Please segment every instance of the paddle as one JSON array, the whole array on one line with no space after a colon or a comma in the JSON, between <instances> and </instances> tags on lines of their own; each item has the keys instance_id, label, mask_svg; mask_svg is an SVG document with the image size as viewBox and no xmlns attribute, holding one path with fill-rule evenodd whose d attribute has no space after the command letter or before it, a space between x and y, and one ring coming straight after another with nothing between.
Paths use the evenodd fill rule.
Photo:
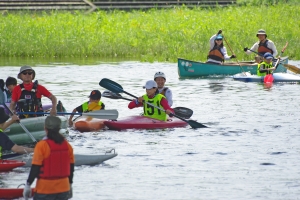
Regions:
<instances>
[{"instance_id":1,"label":"paddle","mask_svg":"<svg viewBox=\"0 0 300 200\"><path fill-rule=\"evenodd\" d=\"M264 83L272 83L274 80L273 73L277 68L279 64L280 58L283 53L287 47L288 43L288 41L286 44L281 51L281 52L276 62L274 67L276 68L270 73L271 74L266 75L264 79Z\"/></svg>"},{"instance_id":2,"label":"paddle","mask_svg":"<svg viewBox=\"0 0 300 200\"><path fill-rule=\"evenodd\" d=\"M189 119L193 114L193 110L189 109L190 108L180 107L177 107L173 108L174 111L176 115L177 115L186 119ZM132 101L132 99L126 98L125 98L118 93L114 93L110 91L107 90L102 93L102 97L104 97L114 99L122 99L130 101Z\"/></svg>"},{"instance_id":3,"label":"paddle","mask_svg":"<svg viewBox=\"0 0 300 200\"><path fill-rule=\"evenodd\" d=\"M123 90L122 86L115 82L106 78L103 78L99 83L99 85L115 93L124 93L137 99L139 98ZM187 120L175 114L173 114L171 115L181 120L186 122L187 123L193 128L204 128L208 127L204 125L193 120ZM152 104L148 102L144 102L147 103L149 105L158 109L165 112L165 110Z\"/></svg>"},{"instance_id":4,"label":"paddle","mask_svg":"<svg viewBox=\"0 0 300 200\"><path fill-rule=\"evenodd\" d=\"M297 67L293 65L287 64L283 64L284 66L285 67L289 70L293 72L293 73L300 74L300 68Z\"/></svg>"},{"instance_id":5,"label":"paddle","mask_svg":"<svg viewBox=\"0 0 300 200\"><path fill-rule=\"evenodd\" d=\"M57 112L58 115L76 115L89 116L94 118L105 119L117 119L118 117L118 111L114 109L110 110L98 110L90 112L84 113L73 113L61 112ZM44 115L50 115L50 113L46 112L20 112L16 114L27 114Z\"/></svg>"},{"instance_id":6,"label":"paddle","mask_svg":"<svg viewBox=\"0 0 300 200\"><path fill-rule=\"evenodd\" d=\"M18 122L19 124L26 133L32 140L34 143L37 143L37 141L33 136L23 124L19 121ZM8 109L8 107L5 103L3 104L8 111L13 115L13 113L10 109L9 107Z\"/></svg>"}]
</instances>

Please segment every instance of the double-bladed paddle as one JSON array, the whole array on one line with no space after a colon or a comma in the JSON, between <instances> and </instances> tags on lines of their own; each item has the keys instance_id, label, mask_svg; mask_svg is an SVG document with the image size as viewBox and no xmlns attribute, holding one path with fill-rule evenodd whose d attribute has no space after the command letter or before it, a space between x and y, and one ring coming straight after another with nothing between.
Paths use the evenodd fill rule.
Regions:
<instances>
[{"instance_id":1,"label":"double-bladed paddle","mask_svg":"<svg viewBox=\"0 0 300 200\"><path fill-rule=\"evenodd\" d=\"M122 86L119 84L109 79L105 78L103 78L99 83L99 85L115 93L124 93L137 99L138 99L138 97L131 94L123 90ZM171 115L181 120L186 122L187 123L193 128L204 128L208 127L204 125L193 120L187 120L175 114L173 114ZM158 109L165 112L165 110L152 104L148 102L144 102L147 103L149 105Z\"/></svg>"},{"instance_id":2,"label":"double-bladed paddle","mask_svg":"<svg viewBox=\"0 0 300 200\"><path fill-rule=\"evenodd\" d=\"M189 119L193 114L193 110L189 109L190 108L180 107L177 107L173 108L174 111L176 115L177 115L186 119ZM102 97L104 97L114 99L123 99L128 101L132 101L132 99L126 98L122 96L122 95L118 93L114 93L108 90L107 90L102 93Z\"/></svg>"},{"instance_id":3,"label":"double-bladed paddle","mask_svg":"<svg viewBox=\"0 0 300 200\"><path fill-rule=\"evenodd\" d=\"M84 113L73 113L61 112L57 112L58 115L76 115L89 116L94 118L105 119L117 119L118 117L118 111L114 109L110 109L112 110L98 110L90 112ZM16 114L27 114L44 115L50 115L50 113L46 112L20 112Z\"/></svg>"}]
</instances>

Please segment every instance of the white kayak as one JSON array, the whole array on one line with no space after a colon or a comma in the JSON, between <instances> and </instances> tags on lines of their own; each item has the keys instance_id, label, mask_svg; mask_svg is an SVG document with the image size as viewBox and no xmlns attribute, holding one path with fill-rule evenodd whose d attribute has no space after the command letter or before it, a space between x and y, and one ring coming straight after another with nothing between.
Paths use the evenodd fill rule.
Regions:
<instances>
[{"instance_id":1,"label":"white kayak","mask_svg":"<svg viewBox=\"0 0 300 200\"><path fill-rule=\"evenodd\" d=\"M93 155L89 154L75 154L75 166L86 165L96 165L101 163L105 161L113 158L117 156L118 154L114 151L116 150L112 149L104 154L97 154ZM11 160L20 160L25 162L25 165L21 166L24 167L30 167L31 165L32 160L32 156L28 155L12 154L2 155L2 159Z\"/></svg>"},{"instance_id":2,"label":"white kayak","mask_svg":"<svg viewBox=\"0 0 300 200\"><path fill-rule=\"evenodd\" d=\"M300 82L300 76L295 75L286 73L275 73L273 74L274 82L284 82L295 83ZM249 82L264 82L264 76L262 76L252 75L246 72L247 73L240 73L233 76L233 79L238 81Z\"/></svg>"}]
</instances>

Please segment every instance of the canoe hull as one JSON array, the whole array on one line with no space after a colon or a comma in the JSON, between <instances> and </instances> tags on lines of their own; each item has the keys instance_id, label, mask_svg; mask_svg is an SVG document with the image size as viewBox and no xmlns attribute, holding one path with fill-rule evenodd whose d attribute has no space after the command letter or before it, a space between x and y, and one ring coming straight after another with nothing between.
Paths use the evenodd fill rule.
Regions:
<instances>
[{"instance_id":1,"label":"canoe hull","mask_svg":"<svg viewBox=\"0 0 300 200\"><path fill-rule=\"evenodd\" d=\"M178 74L180 78L194 78L206 76L217 75L233 75L244 72L249 72L252 74L256 74L257 68L257 63L253 62L240 62L239 61L240 65L236 63L226 63L222 65L213 64L209 63L198 62L180 58L178 58ZM282 60L274 73L285 72L288 70L282 65L288 63L288 57L283 57Z\"/></svg>"},{"instance_id":2,"label":"canoe hull","mask_svg":"<svg viewBox=\"0 0 300 200\"><path fill-rule=\"evenodd\" d=\"M115 121L105 121L104 124L110 129L115 130L134 129L163 129L167 128L184 127L188 125L187 123L183 121L176 118L169 119L168 121L162 121L142 116L131 116Z\"/></svg>"},{"instance_id":3,"label":"canoe hull","mask_svg":"<svg viewBox=\"0 0 300 200\"><path fill-rule=\"evenodd\" d=\"M0 172L5 172L10 171L15 168L23 166L26 164L25 162L17 160L0 160Z\"/></svg>"},{"instance_id":4,"label":"canoe hull","mask_svg":"<svg viewBox=\"0 0 300 200\"><path fill-rule=\"evenodd\" d=\"M292 75L294 74L280 73L274 73L273 76L275 84L277 82L285 83L283 82L290 83L295 83L300 82L300 76ZM251 75L247 74L246 75L242 74L236 74L238 75L234 75L233 78L234 80L246 82L264 82L264 76Z\"/></svg>"},{"instance_id":5,"label":"canoe hull","mask_svg":"<svg viewBox=\"0 0 300 200\"><path fill-rule=\"evenodd\" d=\"M14 199L23 197L23 188L0 188L0 199ZM34 189L32 187L32 194L31 198L32 197L34 193Z\"/></svg>"},{"instance_id":6,"label":"canoe hull","mask_svg":"<svg viewBox=\"0 0 300 200\"><path fill-rule=\"evenodd\" d=\"M97 131L104 128L105 126L103 122L107 120L95 118L87 116L80 116L74 121L73 125L74 129L79 131L82 132L86 132Z\"/></svg>"},{"instance_id":7,"label":"canoe hull","mask_svg":"<svg viewBox=\"0 0 300 200\"><path fill-rule=\"evenodd\" d=\"M91 155L79 154L75 154L75 166L88 165L96 165L101 163L105 161L113 158L117 156L118 154L114 152L112 153ZM10 159L23 161L26 163L22 166L25 167L30 167L32 162L32 157L27 158L29 157L27 155L11 154L7 154L9 155L5 155L2 157L10 161Z\"/></svg>"},{"instance_id":8,"label":"canoe hull","mask_svg":"<svg viewBox=\"0 0 300 200\"><path fill-rule=\"evenodd\" d=\"M37 117L31 118L21 119L21 122L28 130L33 136L36 140L41 140L45 135L44 127L46 116L40 116L42 117ZM13 142L17 144L26 144L34 142L32 140L22 128L18 123L15 123L10 126L4 131ZM64 136L68 134L67 126L68 128L67 122L67 118L63 116L58 116L61 120L61 128L66 130L65 131Z\"/></svg>"}]
</instances>

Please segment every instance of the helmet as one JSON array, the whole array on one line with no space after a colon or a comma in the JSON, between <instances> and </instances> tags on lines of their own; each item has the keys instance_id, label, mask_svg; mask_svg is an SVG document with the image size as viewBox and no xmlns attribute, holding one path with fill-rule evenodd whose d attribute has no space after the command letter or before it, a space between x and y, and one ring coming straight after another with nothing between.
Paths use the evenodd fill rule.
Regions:
<instances>
[{"instance_id":1,"label":"helmet","mask_svg":"<svg viewBox=\"0 0 300 200\"><path fill-rule=\"evenodd\" d=\"M164 73L162 72L156 72L154 76L154 80L158 77L163 77L166 81L166 77Z\"/></svg>"}]
</instances>

